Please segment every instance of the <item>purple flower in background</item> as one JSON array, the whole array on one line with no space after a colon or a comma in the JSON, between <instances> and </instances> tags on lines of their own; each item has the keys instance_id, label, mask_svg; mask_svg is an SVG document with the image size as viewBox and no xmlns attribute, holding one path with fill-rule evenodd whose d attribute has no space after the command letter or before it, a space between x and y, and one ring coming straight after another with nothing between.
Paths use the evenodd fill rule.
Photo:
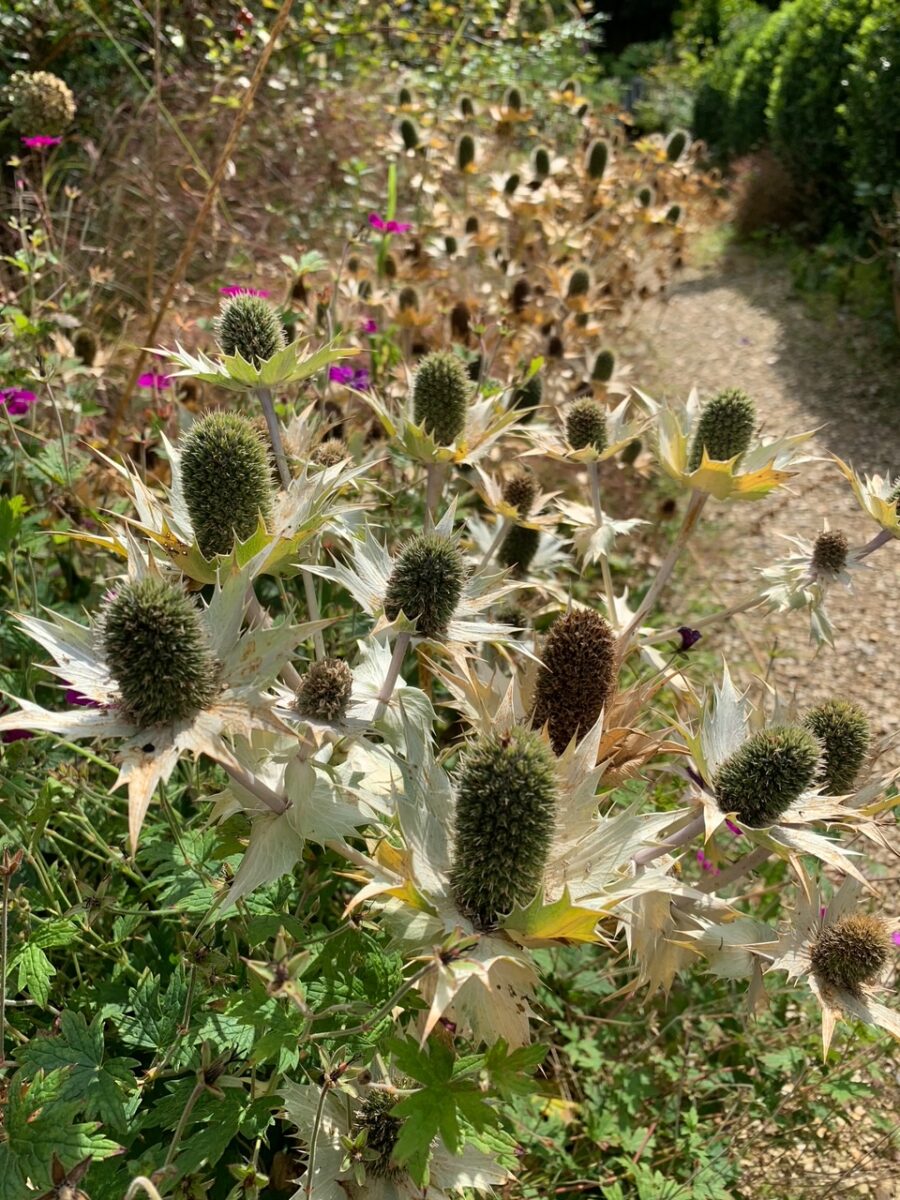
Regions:
<instances>
[{"instance_id":1,"label":"purple flower in background","mask_svg":"<svg viewBox=\"0 0 900 1200\"><path fill-rule=\"evenodd\" d=\"M266 290L259 289L237 285L228 285L219 289L221 295L228 297L233 297L239 295L247 295L265 298L269 297L270 293Z\"/></svg>"},{"instance_id":2,"label":"purple flower in background","mask_svg":"<svg viewBox=\"0 0 900 1200\"><path fill-rule=\"evenodd\" d=\"M702 850L697 850L697 861L703 870L715 874L720 874L719 870L705 854Z\"/></svg>"},{"instance_id":3,"label":"purple flower in background","mask_svg":"<svg viewBox=\"0 0 900 1200\"><path fill-rule=\"evenodd\" d=\"M340 385L353 388L358 391L366 391L370 386L370 377L369 370L364 367L355 367L335 365L329 368L329 380Z\"/></svg>"},{"instance_id":4,"label":"purple flower in background","mask_svg":"<svg viewBox=\"0 0 900 1200\"><path fill-rule=\"evenodd\" d=\"M154 372L148 372L141 375L138 380L138 386L142 388L150 388L158 390L162 390L170 387L171 376Z\"/></svg>"},{"instance_id":5,"label":"purple flower in background","mask_svg":"<svg viewBox=\"0 0 900 1200\"><path fill-rule=\"evenodd\" d=\"M372 211L367 218L370 226L377 231L385 233L406 233L413 229L412 224L398 222L394 220L386 220L376 213Z\"/></svg>"},{"instance_id":6,"label":"purple flower in background","mask_svg":"<svg viewBox=\"0 0 900 1200\"><path fill-rule=\"evenodd\" d=\"M681 638L681 642L678 648L681 651L685 652L689 650L701 639L702 635L699 630L692 629L686 626L682 626L677 630Z\"/></svg>"},{"instance_id":7,"label":"purple flower in background","mask_svg":"<svg viewBox=\"0 0 900 1200\"><path fill-rule=\"evenodd\" d=\"M378 325L374 318L368 318L361 323L360 328L360 332L365 335L371 336L378 332Z\"/></svg>"},{"instance_id":8,"label":"purple flower in background","mask_svg":"<svg viewBox=\"0 0 900 1200\"><path fill-rule=\"evenodd\" d=\"M0 736L0 743L7 744L22 740L27 740L35 736L33 732L28 730L13 729L7 730ZM8 711L8 706L4 704L0 704L0 713Z\"/></svg>"},{"instance_id":9,"label":"purple flower in background","mask_svg":"<svg viewBox=\"0 0 900 1200\"><path fill-rule=\"evenodd\" d=\"M0 401L11 416L19 416L25 414L37 398L35 394L28 390L16 388L0 389Z\"/></svg>"},{"instance_id":10,"label":"purple flower in background","mask_svg":"<svg viewBox=\"0 0 900 1200\"><path fill-rule=\"evenodd\" d=\"M900 930L896 930L892 933L891 937L892 943L900 947Z\"/></svg>"},{"instance_id":11,"label":"purple flower in background","mask_svg":"<svg viewBox=\"0 0 900 1200\"><path fill-rule=\"evenodd\" d=\"M740 837L744 836L743 831L733 822L726 818L725 824L735 837Z\"/></svg>"},{"instance_id":12,"label":"purple flower in background","mask_svg":"<svg viewBox=\"0 0 900 1200\"><path fill-rule=\"evenodd\" d=\"M64 700L67 705L83 707L100 708L100 704L86 696L76 689L68 688L64 694Z\"/></svg>"},{"instance_id":13,"label":"purple flower in background","mask_svg":"<svg viewBox=\"0 0 900 1200\"><path fill-rule=\"evenodd\" d=\"M21 141L27 148L43 148L56 146L61 144L62 138L58 136L38 135L21 137Z\"/></svg>"}]
</instances>

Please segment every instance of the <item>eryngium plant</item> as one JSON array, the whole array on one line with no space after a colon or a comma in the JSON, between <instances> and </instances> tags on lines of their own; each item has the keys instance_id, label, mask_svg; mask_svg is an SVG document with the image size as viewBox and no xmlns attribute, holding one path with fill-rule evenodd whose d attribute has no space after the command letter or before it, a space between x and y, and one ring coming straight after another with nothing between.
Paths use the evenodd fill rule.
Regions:
<instances>
[{"instance_id":1,"label":"eryngium plant","mask_svg":"<svg viewBox=\"0 0 900 1200\"><path fill-rule=\"evenodd\" d=\"M540 535L538 530L527 526L513 525L506 534L497 552L498 560L502 566L511 569L516 576L525 575L539 547Z\"/></svg>"},{"instance_id":2,"label":"eryngium plant","mask_svg":"<svg viewBox=\"0 0 900 1200\"><path fill-rule=\"evenodd\" d=\"M534 410L541 404L543 393L543 382L540 374L536 373L514 389L511 399L511 407L526 410L520 419L523 424L530 423L534 416Z\"/></svg>"},{"instance_id":3,"label":"eryngium plant","mask_svg":"<svg viewBox=\"0 0 900 1200\"><path fill-rule=\"evenodd\" d=\"M336 722L344 717L351 698L353 679L349 666L343 660L331 658L311 664L296 693L295 704L297 711L303 716L327 722Z\"/></svg>"},{"instance_id":4,"label":"eryngium plant","mask_svg":"<svg viewBox=\"0 0 900 1200\"><path fill-rule=\"evenodd\" d=\"M384 1092L371 1091L366 1097L358 1110L351 1133L356 1137L365 1132L365 1174L376 1179L395 1181L401 1178L404 1173L403 1169L393 1162L392 1156L402 1128L402 1121L389 1113L397 1102L397 1098Z\"/></svg>"},{"instance_id":5,"label":"eryngium plant","mask_svg":"<svg viewBox=\"0 0 900 1200\"><path fill-rule=\"evenodd\" d=\"M585 165L588 176L593 180L601 180L605 172L608 161L608 147L606 142L601 139L595 139L589 146L586 154Z\"/></svg>"},{"instance_id":6,"label":"eryngium plant","mask_svg":"<svg viewBox=\"0 0 900 1200\"><path fill-rule=\"evenodd\" d=\"M746 740L719 768L714 783L716 798L721 811L735 813L744 824L753 827L763 827L774 823L803 792L814 785L820 761L820 749L814 737L804 728L794 725L782 725L761 730Z\"/></svg>"},{"instance_id":7,"label":"eryngium plant","mask_svg":"<svg viewBox=\"0 0 900 1200\"><path fill-rule=\"evenodd\" d=\"M271 516L273 490L271 469L267 449L258 431L249 420L235 413L213 412L198 420L183 439L181 455L182 489L200 550L207 558L232 552L235 537L244 542L257 530L261 518L265 524Z\"/></svg>"},{"instance_id":8,"label":"eryngium plant","mask_svg":"<svg viewBox=\"0 0 900 1200\"><path fill-rule=\"evenodd\" d=\"M615 357L612 351L608 350L602 350L596 356L591 373L592 382L605 383L611 379L615 366Z\"/></svg>"},{"instance_id":9,"label":"eryngium plant","mask_svg":"<svg viewBox=\"0 0 900 1200\"><path fill-rule=\"evenodd\" d=\"M851 914L822 929L811 951L811 963L814 974L825 987L856 993L862 985L875 979L886 965L890 949L890 938L886 925L879 918L865 914Z\"/></svg>"},{"instance_id":10,"label":"eryngium plant","mask_svg":"<svg viewBox=\"0 0 900 1200\"><path fill-rule=\"evenodd\" d=\"M820 743L822 750L821 780L826 790L833 794L843 794L849 792L858 776L869 749L871 737L868 717L856 703L833 698L813 708L804 717L803 722Z\"/></svg>"},{"instance_id":11,"label":"eryngium plant","mask_svg":"<svg viewBox=\"0 0 900 1200\"><path fill-rule=\"evenodd\" d=\"M98 347L96 337L92 330L85 328L80 328L74 335L72 340L74 352L84 366L93 366Z\"/></svg>"},{"instance_id":12,"label":"eryngium plant","mask_svg":"<svg viewBox=\"0 0 900 1200\"><path fill-rule=\"evenodd\" d=\"M554 828L557 782L554 760L541 736L517 727L510 732L483 734L464 756L458 787L451 882L457 906L481 929L490 929L517 904L524 905L534 898L541 882Z\"/></svg>"},{"instance_id":13,"label":"eryngium plant","mask_svg":"<svg viewBox=\"0 0 900 1200\"><path fill-rule=\"evenodd\" d=\"M839 574L846 566L849 549L849 540L846 534L839 530L825 530L817 536L813 547L812 560L814 567L818 570Z\"/></svg>"},{"instance_id":14,"label":"eryngium plant","mask_svg":"<svg viewBox=\"0 0 900 1200\"><path fill-rule=\"evenodd\" d=\"M215 322L215 334L225 356L239 354L256 368L286 346L286 340L282 324L274 308L264 298L246 294L238 294L224 301Z\"/></svg>"},{"instance_id":15,"label":"eryngium plant","mask_svg":"<svg viewBox=\"0 0 900 1200\"><path fill-rule=\"evenodd\" d=\"M457 144L457 166L460 171L464 171L470 166L474 164L476 150L475 141L471 134L465 133L460 138Z\"/></svg>"},{"instance_id":16,"label":"eryngium plant","mask_svg":"<svg viewBox=\"0 0 900 1200\"><path fill-rule=\"evenodd\" d=\"M466 573L464 561L454 541L437 534L417 534L401 550L389 579L384 600L384 613L391 622L402 613L416 624L419 635L432 640L444 636L461 597Z\"/></svg>"},{"instance_id":17,"label":"eryngium plant","mask_svg":"<svg viewBox=\"0 0 900 1200\"><path fill-rule=\"evenodd\" d=\"M538 489L538 480L532 471L524 467L516 467L503 484L502 494L505 501L516 508L519 516L523 518L527 517L531 511Z\"/></svg>"},{"instance_id":18,"label":"eryngium plant","mask_svg":"<svg viewBox=\"0 0 900 1200\"><path fill-rule=\"evenodd\" d=\"M547 725L552 746L556 754L562 754L574 736L581 737L593 726L615 691L615 636L608 622L593 609L571 611L556 621L546 639L541 656L542 667L538 675L532 724L539 728Z\"/></svg>"},{"instance_id":19,"label":"eryngium plant","mask_svg":"<svg viewBox=\"0 0 900 1200\"><path fill-rule=\"evenodd\" d=\"M141 727L190 719L211 700L216 691L218 672L212 653L201 626L197 606L179 586L151 576L118 584L101 617L105 653L111 674L119 688L123 707L128 717Z\"/></svg>"},{"instance_id":20,"label":"eryngium plant","mask_svg":"<svg viewBox=\"0 0 900 1200\"><path fill-rule=\"evenodd\" d=\"M60 135L75 117L76 103L72 92L63 80L50 72L40 71L35 72L17 71L11 76L5 92L5 99L10 111L10 120L15 130L23 135Z\"/></svg>"},{"instance_id":21,"label":"eryngium plant","mask_svg":"<svg viewBox=\"0 0 900 1200\"><path fill-rule=\"evenodd\" d=\"M433 436L438 445L451 445L464 430L470 394L470 386L464 363L456 356L447 352L433 352L423 359L416 373L413 388L414 420Z\"/></svg>"},{"instance_id":22,"label":"eryngium plant","mask_svg":"<svg viewBox=\"0 0 900 1200\"><path fill-rule=\"evenodd\" d=\"M569 410L566 419L566 437L573 449L579 450L590 447L602 453L608 443L606 416L602 407L594 400L587 398L575 402Z\"/></svg>"},{"instance_id":23,"label":"eryngium plant","mask_svg":"<svg viewBox=\"0 0 900 1200\"><path fill-rule=\"evenodd\" d=\"M590 290L591 280L590 273L584 268L577 268L570 277L567 289L567 294L570 298L574 298L586 296Z\"/></svg>"},{"instance_id":24,"label":"eryngium plant","mask_svg":"<svg viewBox=\"0 0 900 1200\"><path fill-rule=\"evenodd\" d=\"M728 389L708 401L703 408L690 452L688 467L691 472L700 468L704 449L712 461L727 461L741 455L748 449L753 434L756 418L754 403L746 394L736 389Z\"/></svg>"}]
</instances>

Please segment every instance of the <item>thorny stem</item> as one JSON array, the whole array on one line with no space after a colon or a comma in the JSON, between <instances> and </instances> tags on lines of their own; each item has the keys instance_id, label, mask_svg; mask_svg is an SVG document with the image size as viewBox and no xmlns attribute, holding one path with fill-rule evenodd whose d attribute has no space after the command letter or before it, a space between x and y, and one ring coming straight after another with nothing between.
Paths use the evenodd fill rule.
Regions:
<instances>
[{"instance_id":1,"label":"thorny stem","mask_svg":"<svg viewBox=\"0 0 900 1200\"><path fill-rule=\"evenodd\" d=\"M274 402L271 389L267 387L258 387L255 392L263 409L277 467L282 484L285 489L289 488L291 481L291 475L288 467L277 416L274 407Z\"/></svg>"},{"instance_id":2,"label":"thorny stem","mask_svg":"<svg viewBox=\"0 0 900 1200\"><path fill-rule=\"evenodd\" d=\"M504 517L499 520L496 534L492 540L482 560L480 569L484 570L489 565L504 539L510 527L511 523L510 519Z\"/></svg>"},{"instance_id":3,"label":"thorny stem","mask_svg":"<svg viewBox=\"0 0 900 1200\"><path fill-rule=\"evenodd\" d=\"M705 824L704 816L702 812L680 829L655 846L645 848L633 855L632 861L638 866L643 866L671 850L688 842L704 830Z\"/></svg>"},{"instance_id":4,"label":"thorny stem","mask_svg":"<svg viewBox=\"0 0 900 1200\"><path fill-rule=\"evenodd\" d=\"M628 641L650 611L669 579L685 546L696 526L708 497L707 493L694 491L692 495L681 526L675 539L655 578L630 622L620 636L620 653L624 653L628 645Z\"/></svg>"},{"instance_id":5,"label":"thorny stem","mask_svg":"<svg viewBox=\"0 0 900 1200\"><path fill-rule=\"evenodd\" d=\"M407 633L400 633L397 637L386 677L377 697L377 705L372 720L373 724L377 723L383 716L392 697L410 642L411 635Z\"/></svg>"},{"instance_id":6,"label":"thorny stem","mask_svg":"<svg viewBox=\"0 0 900 1200\"><path fill-rule=\"evenodd\" d=\"M270 810L279 815L287 810L289 803L286 797L280 795L270 788L236 760L229 762L220 762L229 777L263 802Z\"/></svg>"},{"instance_id":7,"label":"thorny stem","mask_svg":"<svg viewBox=\"0 0 900 1200\"><path fill-rule=\"evenodd\" d=\"M304 1193L309 1200L311 1200L315 1183L314 1175L318 1136L320 1131L324 1107L328 1092L333 1085L326 1079L322 1085L316 1111L313 1127L311 1134L306 1177L307 1182L304 1186Z\"/></svg>"}]
</instances>

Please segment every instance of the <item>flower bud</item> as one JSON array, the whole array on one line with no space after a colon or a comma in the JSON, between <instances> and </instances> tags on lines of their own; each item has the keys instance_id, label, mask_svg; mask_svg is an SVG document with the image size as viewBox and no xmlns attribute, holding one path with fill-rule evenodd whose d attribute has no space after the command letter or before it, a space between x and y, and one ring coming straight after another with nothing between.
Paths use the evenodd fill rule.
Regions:
<instances>
[{"instance_id":1,"label":"flower bud","mask_svg":"<svg viewBox=\"0 0 900 1200\"><path fill-rule=\"evenodd\" d=\"M633 465L639 456L643 448L641 439L634 439L623 448L619 457L621 462L625 465Z\"/></svg>"},{"instance_id":2,"label":"flower bud","mask_svg":"<svg viewBox=\"0 0 900 1200\"><path fill-rule=\"evenodd\" d=\"M480 736L463 758L456 805L451 886L457 906L482 931L497 925L516 903L523 906L532 900L540 888L553 834L557 796L557 777L552 757L539 735L516 727L508 733L490 733Z\"/></svg>"},{"instance_id":3,"label":"flower bud","mask_svg":"<svg viewBox=\"0 0 900 1200\"><path fill-rule=\"evenodd\" d=\"M123 707L129 719L141 727L188 720L211 701L217 690L217 669L197 606L179 587L164 580L149 576L118 585L102 616L103 647L110 673L119 688Z\"/></svg>"},{"instance_id":4,"label":"flower bud","mask_svg":"<svg viewBox=\"0 0 900 1200\"><path fill-rule=\"evenodd\" d=\"M591 375L592 381L596 383L605 383L609 381L612 376L615 366L615 358L613 352L609 350L603 350L598 353L595 359Z\"/></svg>"},{"instance_id":5,"label":"flower bud","mask_svg":"<svg viewBox=\"0 0 900 1200\"><path fill-rule=\"evenodd\" d=\"M451 539L435 534L416 534L408 541L399 553L388 582L384 603L385 616L392 622L402 612L408 619L416 622L417 633L424 638L437 639L444 637L462 594L466 573L464 561L456 545Z\"/></svg>"},{"instance_id":6,"label":"flower bud","mask_svg":"<svg viewBox=\"0 0 900 1200\"><path fill-rule=\"evenodd\" d=\"M470 385L463 362L452 353L436 351L427 355L418 366L413 387L414 420L432 435L437 444L447 446L453 444L465 428L470 392Z\"/></svg>"},{"instance_id":7,"label":"flower bud","mask_svg":"<svg viewBox=\"0 0 900 1200\"><path fill-rule=\"evenodd\" d=\"M398 305L400 312L409 311L418 311L419 307L419 299L417 291L414 287L407 285L400 290L398 297Z\"/></svg>"},{"instance_id":8,"label":"flower bud","mask_svg":"<svg viewBox=\"0 0 900 1200\"><path fill-rule=\"evenodd\" d=\"M674 225L677 224L681 216L682 210L680 204L672 204L664 215L667 222Z\"/></svg>"},{"instance_id":9,"label":"flower bud","mask_svg":"<svg viewBox=\"0 0 900 1200\"><path fill-rule=\"evenodd\" d=\"M271 469L266 447L259 433L250 421L235 413L213 412L198 420L184 437L181 452L182 488L199 548L206 558L232 552L235 538L243 542L256 532L261 517L265 523L271 517L273 491Z\"/></svg>"},{"instance_id":10,"label":"flower bud","mask_svg":"<svg viewBox=\"0 0 900 1200\"><path fill-rule=\"evenodd\" d=\"M339 722L345 715L350 701L353 682L351 670L342 659L326 659L312 663L303 678L296 694L295 707L301 716L328 722Z\"/></svg>"},{"instance_id":11,"label":"flower bud","mask_svg":"<svg viewBox=\"0 0 900 1200\"><path fill-rule=\"evenodd\" d=\"M465 224L465 233L469 235L478 235L480 228L480 224L477 215L472 214L467 217Z\"/></svg>"},{"instance_id":12,"label":"flower bud","mask_svg":"<svg viewBox=\"0 0 900 1200\"><path fill-rule=\"evenodd\" d=\"M510 294L510 302L514 312L519 313L523 311L527 304L531 293L531 286L527 279L523 278L518 278L514 284Z\"/></svg>"},{"instance_id":13,"label":"flower bud","mask_svg":"<svg viewBox=\"0 0 900 1200\"><path fill-rule=\"evenodd\" d=\"M542 668L538 676L533 717L535 728L547 725L554 752L562 754L573 738L583 736L595 723L615 691L615 636L608 622L593 609L571 611L556 621L546 639L541 656Z\"/></svg>"},{"instance_id":14,"label":"flower bud","mask_svg":"<svg viewBox=\"0 0 900 1200\"><path fill-rule=\"evenodd\" d=\"M648 208L652 205L654 197L654 192L650 186L646 185L637 190L637 200L640 207L644 208Z\"/></svg>"},{"instance_id":15,"label":"flower bud","mask_svg":"<svg viewBox=\"0 0 900 1200\"><path fill-rule=\"evenodd\" d=\"M460 113L463 117L468 119L474 117L475 114L474 105L470 97L464 95L460 100Z\"/></svg>"},{"instance_id":16,"label":"flower bud","mask_svg":"<svg viewBox=\"0 0 900 1200\"><path fill-rule=\"evenodd\" d=\"M225 300L214 323L215 333L224 354L228 356L239 354L248 362L257 368L286 346L282 325L275 310L264 298L247 294L239 294Z\"/></svg>"},{"instance_id":17,"label":"flower bud","mask_svg":"<svg viewBox=\"0 0 900 1200\"><path fill-rule=\"evenodd\" d=\"M861 986L874 980L887 963L890 950L890 940L887 926L879 918L865 914L851 914L824 928L819 934L811 950L811 963L813 972L817 979L828 988L857 993Z\"/></svg>"},{"instance_id":18,"label":"flower bud","mask_svg":"<svg viewBox=\"0 0 900 1200\"><path fill-rule=\"evenodd\" d=\"M398 107L404 107L411 106L413 101L410 89L406 86L402 86L399 90L398 95Z\"/></svg>"},{"instance_id":19,"label":"flower bud","mask_svg":"<svg viewBox=\"0 0 900 1200\"><path fill-rule=\"evenodd\" d=\"M468 304L464 301L459 301L453 307L450 314L450 320L451 336L453 340L465 343L468 339L470 329L471 315Z\"/></svg>"},{"instance_id":20,"label":"flower bud","mask_svg":"<svg viewBox=\"0 0 900 1200\"><path fill-rule=\"evenodd\" d=\"M506 179L503 186L503 191L506 196L512 196L518 188L520 183L520 175L513 171Z\"/></svg>"},{"instance_id":21,"label":"flower bud","mask_svg":"<svg viewBox=\"0 0 900 1200\"><path fill-rule=\"evenodd\" d=\"M311 461L319 466L326 467L333 466L349 457L349 453L346 443L339 437L330 437L325 439L317 445L312 454Z\"/></svg>"},{"instance_id":22,"label":"flower bud","mask_svg":"<svg viewBox=\"0 0 900 1200\"><path fill-rule=\"evenodd\" d=\"M703 408L690 451L688 469L692 472L700 468L704 448L712 461L724 462L741 455L749 448L756 420L755 406L752 400L738 389L728 389L710 400Z\"/></svg>"},{"instance_id":23,"label":"flower bud","mask_svg":"<svg viewBox=\"0 0 900 1200\"><path fill-rule=\"evenodd\" d=\"M800 726L772 726L751 736L720 766L713 782L717 802L721 811L727 813L734 812L743 824L756 828L773 824L815 782L820 756L819 746L810 733Z\"/></svg>"},{"instance_id":24,"label":"flower bud","mask_svg":"<svg viewBox=\"0 0 900 1200\"><path fill-rule=\"evenodd\" d=\"M566 420L566 434L568 442L575 451L590 447L601 453L606 448L608 441L605 412L597 402L589 397L575 402L569 410Z\"/></svg>"},{"instance_id":25,"label":"flower bud","mask_svg":"<svg viewBox=\"0 0 900 1200\"><path fill-rule=\"evenodd\" d=\"M853 702L833 698L813 708L803 717L803 723L818 740L823 752L821 779L827 793L841 795L851 790L868 753L871 737L869 721L863 710Z\"/></svg>"},{"instance_id":26,"label":"flower bud","mask_svg":"<svg viewBox=\"0 0 900 1200\"><path fill-rule=\"evenodd\" d=\"M452 256L456 254L458 249L458 242L456 237L452 235L446 235L444 239L445 250L448 256Z\"/></svg>"},{"instance_id":27,"label":"flower bud","mask_svg":"<svg viewBox=\"0 0 900 1200\"><path fill-rule=\"evenodd\" d=\"M521 93L517 87L510 87L505 94L503 105L504 108L515 112L521 112L523 105Z\"/></svg>"}]
</instances>

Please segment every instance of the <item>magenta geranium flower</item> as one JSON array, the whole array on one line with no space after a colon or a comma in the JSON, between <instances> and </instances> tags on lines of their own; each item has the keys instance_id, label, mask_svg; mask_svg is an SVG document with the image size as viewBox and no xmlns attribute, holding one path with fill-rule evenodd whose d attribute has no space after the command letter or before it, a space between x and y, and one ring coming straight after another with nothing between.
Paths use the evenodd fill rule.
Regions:
<instances>
[{"instance_id":1,"label":"magenta geranium flower","mask_svg":"<svg viewBox=\"0 0 900 1200\"><path fill-rule=\"evenodd\" d=\"M371 336L378 332L378 324L372 317L362 322L360 326L360 332L365 335Z\"/></svg>"},{"instance_id":2,"label":"magenta geranium flower","mask_svg":"<svg viewBox=\"0 0 900 1200\"><path fill-rule=\"evenodd\" d=\"M379 232L390 233L404 233L408 232L413 228L412 224L398 222L394 220L386 220L376 213L372 211L368 217L368 221L371 227Z\"/></svg>"},{"instance_id":3,"label":"magenta geranium flower","mask_svg":"<svg viewBox=\"0 0 900 1200\"><path fill-rule=\"evenodd\" d=\"M366 391L370 385L370 377L369 370L364 367L355 367L334 365L329 368L329 380L343 386L351 387L359 391Z\"/></svg>"},{"instance_id":4,"label":"magenta geranium flower","mask_svg":"<svg viewBox=\"0 0 900 1200\"><path fill-rule=\"evenodd\" d=\"M56 146L61 144L62 138L58 136L38 135L33 136L23 136L20 140L27 148L44 148Z\"/></svg>"},{"instance_id":5,"label":"magenta geranium flower","mask_svg":"<svg viewBox=\"0 0 900 1200\"><path fill-rule=\"evenodd\" d=\"M28 390L16 388L0 389L0 401L5 407L10 416L22 415L27 412L31 405L35 403L37 398L35 394Z\"/></svg>"},{"instance_id":6,"label":"magenta geranium flower","mask_svg":"<svg viewBox=\"0 0 900 1200\"><path fill-rule=\"evenodd\" d=\"M76 689L67 688L64 694L64 699L67 706L74 706L100 708L100 704L85 695Z\"/></svg>"},{"instance_id":7,"label":"magenta geranium flower","mask_svg":"<svg viewBox=\"0 0 900 1200\"><path fill-rule=\"evenodd\" d=\"M154 372L148 372L140 375L138 382L138 387L159 390L167 389L170 386L171 376Z\"/></svg>"},{"instance_id":8,"label":"magenta geranium flower","mask_svg":"<svg viewBox=\"0 0 900 1200\"><path fill-rule=\"evenodd\" d=\"M264 298L268 298L270 294L269 291L240 285L227 285L219 289L221 295L228 297L240 295L249 295Z\"/></svg>"}]
</instances>

